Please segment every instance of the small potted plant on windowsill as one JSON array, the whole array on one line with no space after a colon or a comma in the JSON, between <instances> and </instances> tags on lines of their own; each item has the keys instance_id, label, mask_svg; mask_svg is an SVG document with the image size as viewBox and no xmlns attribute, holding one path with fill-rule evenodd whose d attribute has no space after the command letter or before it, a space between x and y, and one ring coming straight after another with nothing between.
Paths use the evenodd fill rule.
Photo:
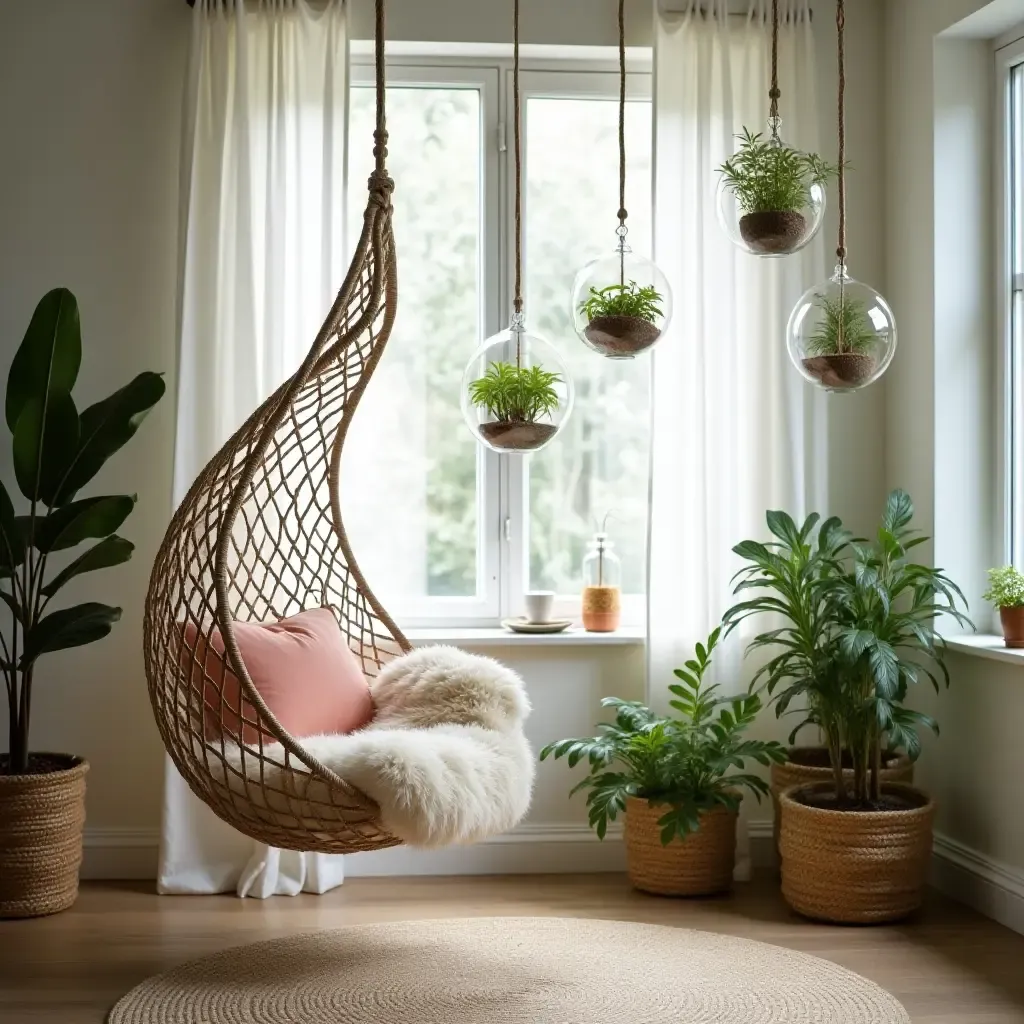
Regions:
<instances>
[{"instance_id":1,"label":"small potted plant on windowsill","mask_svg":"<svg viewBox=\"0 0 1024 1024\"><path fill-rule=\"evenodd\" d=\"M989 587L983 596L984 600L991 602L999 611L1005 647L1015 649L1024 648L1024 576L1013 566L988 569Z\"/></svg>"},{"instance_id":2,"label":"small potted plant on windowsill","mask_svg":"<svg viewBox=\"0 0 1024 1024\"><path fill-rule=\"evenodd\" d=\"M827 388L841 390L858 387L871 379L875 373L877 358L874 351L877 337L861 301L850 296L834 297L819 294L816 300L823 315L813 335L808 339L803 364L807 372Z\"/></svg>"},{"instance_id":3,"label":"small potted plant on windowsill","mask_svg":"<svg viewBox=\"0 0 1024 1024\"><path fill-rule=\"evenodd\" d=\"M585 760L590 772L571 792L588 789L589 822L601 840L620 812L625 812L625 835L629 879L637 889L660 895L683 896L711 895L731 888L735 859L736 821L743 788L759 799L768 789L762 778L742 771L748 757L765 766L786 758L781 744L744 739L742 734L752 725L762 704L756 693L725 699L704 678L721 632L716 628L684 668L674 672L680 681L669 688L674 697L670 704L680 718L659 716L642 703L606 697L601 704L615 712L615 721L601 725L597 737L561 740L544 748L539 759L566 757L570 768Z\"/></svg>"},{"instance_id":4,"label":"small potted plant on windowsill","mask_svg":"<svg viewBox=\"0 0 1024 1024\"><path fill-rule=\"evenodd\" d=\"M0 919L52 914L67 908L76 900L85 810L86 760L74 755L36 751L30 748L31 697L39 660L44 654L90 644L108 635L122 609L91 601L53 609L50 602L77 576L127 562L134 546L116 533L137 503L134 495L78 497L111 456L132 438L146 414L162 397L165 386L160 374L144 373L113 394L79 413L71 394L82 361L79 307L71 292L59 288L42 297L9 371L5 408L7 424L13 436L13 470L24 511L19 515L7 487L0 483L0 596L10 613L0 632L0 652L9 705L9 748L0 758ZM71 562L64 556L87 540L96 542Z\"/></svg>"},{"instance_id":5,"label":"small potted plant on windowsill","mask_svg":"<svg viewBox=\"0 0 1024 1024\"><path fill-rule=\"evenodd\" d=\"M738 226L741 237L751 251L760 255L783 255L796 251L804 244L813 226L809 221L812 186L823 186L838 170L816 154L802 152L779 142L764 139L763 135L745 128L739 137L740 146L736 153L719 168L724 188L733 194L741 214Z\"/></svg>"},{"instance_id":6,"label":"small potted plant on windowsill","mask_svg":"<svg viewBox=\"0 0 1024 1024\"><path fill-rule=\"evenodd\" d=\"M561 375L536 366L523 367L503 362L495 362L490 365L482 376L470 384L469 397L473 404L484 409L492 419L479 425L480 433L492 447L517 451L527 451L542 447L556 432L556 425L541 420L551 415L560 405L556 385L562 381Z\"/></svg>"},{"instance_id":7,"label":"small potted plant on windowsill","mask_svg":"<svg viewBox=\"0 0 1024 1024\"><path fill-rule=\"evenodd\" d=\"M591 345L602 354L613 357L630 357L651 347L660 337L663 311L660 305L664 297L652 286L641 287L634 279L626 283L612 284L602 288L591 287L589 295L580 305L580 311L588 322L583 332Z\"/></svg>"}]
</instances>

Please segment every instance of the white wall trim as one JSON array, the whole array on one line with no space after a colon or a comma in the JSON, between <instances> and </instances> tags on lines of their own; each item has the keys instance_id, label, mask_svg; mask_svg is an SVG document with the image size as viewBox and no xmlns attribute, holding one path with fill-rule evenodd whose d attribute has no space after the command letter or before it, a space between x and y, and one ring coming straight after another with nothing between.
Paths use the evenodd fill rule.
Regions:
<instances>
[{"instance_id":1,"label":"white wall trim","mask_svg":"<svg viewBox=\"0 0 1024 1024\"><path fill-rule=\"evenodd\" d=\"M402 848L354 856L346 862L347 877L371 877L393 875L417 875L578 873L625 871L625 851L620 828L612 828L604 841L599 840L589 827L581 823L526 824L506 835L492 838L474 847L429 851ZM81 877L86 880L148 880L157 878L159 830L112 828L87 828ZM753 821L749 827L752 863L759 869L778 866L773 845L771 821Z\"/></svg>"},{"instance_id":2,"label":"white wall trim","mask_svg":"<svg viewBox=\"0 0 1024 1024\"><path fill-rule=\"evenodd\" d=\"M941 834L936 834L934 838L931 883L938 890L1019 933L1024 934L1024 871L999 861Z\"/></svg>"},{"instance_id":3,"label":"white wall trim","mask_svg":"<svg viewBox=\"0 0 1024 1024\"><path fill-rule=\"evenodd\" d=\"M155 829L105 828L87 828L85 832L81 878L87 880L155 880L157 876L160 832Z\"/></svg>"}]
</instances>

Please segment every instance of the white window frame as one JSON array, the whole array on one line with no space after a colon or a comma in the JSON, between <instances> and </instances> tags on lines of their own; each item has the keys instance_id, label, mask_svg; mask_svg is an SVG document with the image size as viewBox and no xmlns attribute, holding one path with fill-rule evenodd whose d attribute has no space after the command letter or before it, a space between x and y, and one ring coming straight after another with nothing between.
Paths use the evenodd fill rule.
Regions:
<instances>
[{"instance_id":1,"label":"white window frame","mask_svg":"<svg viewBox=\"0 0 1024 1024\"><path fill-rule=\"evenodd\" d=\"M1013 78L1015 69L1024 65L1024 32L1024 27L1001 40L995 51L997 114L996 206L998 341L997 366L998 466L998 488L1003 560L1024 569L1024 535L1017 535L1017 522L1024 517L1024 336L1014 339L1013 312L1016 294L1024 292L1024 273L1014 274L1014 223L1024 212L1015 209L1015 193L1024 200L1024 163L1014 152L1014 137L1010 131L1010 120L1014 111ZM1022 127L1018 148L1024 150L1024 131Z\"/></svg>"},{"instance_id":2,"label":"white window frame","mask_svg":"<svg viewBox=\"0 0 1024 1024\"><path fill-rule=\"evenodd\" d=\"M481 168L484 236L482 251L484 291L481 318L487 338L507 326L514 278L514 220L513 71L510 47L423 47L407 44L389 44L387 80L390 85L478 88L481 96L481 137L485 142ZM478 445L478 589L476 598L424 597L390 610L408 628L493 627L504 618L522 613L528 570L528 457L496 454ZM532 55L521 61L520 83L523 101L524 164L529 161L526 151L528 97L535 96L618 98L619 87L618 66L614 52L603 48L529 48ZM641 49L627 52L627 99L651 99L651 50ZM350 71L352 83L362 86L373 83L372 53L368 44L353 41ZM646 595L624 595L622 626L642 626L646 613ZM581 598L577 595L557 595L555 616L579 620ZM365 140L351 139L349 145L358 146Z\"/></svg>"}]
</instances>

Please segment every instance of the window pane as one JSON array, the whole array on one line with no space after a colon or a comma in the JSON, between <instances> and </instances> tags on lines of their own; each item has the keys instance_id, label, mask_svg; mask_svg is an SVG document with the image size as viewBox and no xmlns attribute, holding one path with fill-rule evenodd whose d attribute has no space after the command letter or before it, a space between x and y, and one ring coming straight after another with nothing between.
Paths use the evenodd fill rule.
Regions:
<instances>
[{"instance_id":1,"label":"window pane","mask_svg":"<svg viewBox=\"0 0 1024 1024\"><path fill-rule=\"evenodd\" d=\"M476 88L395 87L388 88L389 170L396 181L394 227L399 258L399 309L392 338L353 424L343 457L342 502L353 550L379 598L398 610L423 597L475 597L478 592L478 457L475 442L462 423L457 391L465 363L481 337L481 96ZM372 170L373 88L355 85L351 95L349 181L349 234L354 242L361 228L366 196L363 185Z\"/></svg>"},{"instance_id":2,"label":"window pane","mask_svg":"<svg viewBox=\"0 0 1024 1024\"><path fill-rule=\"evenodd\" d=\"M1009 146L1009 180L1010 220L1008 246L1010 256L1009 267L1011 294L1007 397L1009 404L1009 427L1005 457L1009 483L1010 558L1018 567L1024 567L1024 471L1019 463L1024 449L1024 294L1016 288L1024 269L1024 65L1018 65L1011 72L1008 132Z\"/></svg>"},{"instance_id":3,"label":"window pane","mask_svg":"<svg viewBox=\"0 0 1024 1024\"><path fill-rule=\"evenodd\" d=\"M579 340L573 329L569 307L574 275L588 260L614 252L618 222L618 104L614 99L529 97L526 103L527 180L525 238L525 288L528 326L555 344L565 357L576 384L576 406L569 423L556 442L529 460L529 587L573 595L581 590L581 565L588 539L609 512L608 529L623 563L623 591L641 594L645 589L650 387L650 356L615 362L596 355ZM627 197L629 243L635 252L651 255L651 110L649 101L627 103Z\"/></svg>"}]
</instances>

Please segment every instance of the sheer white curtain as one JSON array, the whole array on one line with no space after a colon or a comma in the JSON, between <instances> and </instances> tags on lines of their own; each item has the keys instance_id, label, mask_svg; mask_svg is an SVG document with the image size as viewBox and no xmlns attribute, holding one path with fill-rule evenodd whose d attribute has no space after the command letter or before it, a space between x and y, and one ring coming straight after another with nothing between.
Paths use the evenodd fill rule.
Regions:
<instances>
[{"instance_id":1,"label":"sheer white curtain","mask_svg":"<svg viewBox=\"0 0 1024 1024\"><path fill-rule=\"evenodd\" d=\"M695 642L705 638L731 602L730 579L738 564L730 549L742 539L764 535L764 510L781 507L795 514L824 507L824 400L790 367L784 332L792 304L809 285L825 276L825 242L821 235L800 254L781 260L762 260L735 250L716 219L717 168L734 150L734 137L744 125L764 131L767 117L770 62L769 0L753 0L747 17L729 16L727 0L699 0L677 14L657 14L655 68L655 258L675 288L674 317L670 332L655 353L649 592L649 689L652 702L664 706L673 669L691 656ZM813 42L807 0L780 0L784 24L780 47L783 135L790 144L820 152ZM729 690L744 689L750 674L742 663L743 637L733 636L715 660L715 678ZM746 814L741 816L738 874L742 878L749 869ZM766 733L778 728L765 720Z\"/></svg>"},{"instance_id":2,"label":"sheer white curtain","mask_svg":"<svg viewBox=\"0 0 1024 1024\"><path fill-rule=\"evenodd\" d=\"M174 484L176 504L207 461L262 400L299 365L320 326L347 267L344 233L347 79L347 42L344 0L311 7L303 0L197 0L193 16L182 166L183 237L178 408ZM325 891L343 881L342 858L267 849L222 823L194 797L168 761L158 887L163 893L207 893L233 890L251 897Z\"/></svg>"}]
</instances>

